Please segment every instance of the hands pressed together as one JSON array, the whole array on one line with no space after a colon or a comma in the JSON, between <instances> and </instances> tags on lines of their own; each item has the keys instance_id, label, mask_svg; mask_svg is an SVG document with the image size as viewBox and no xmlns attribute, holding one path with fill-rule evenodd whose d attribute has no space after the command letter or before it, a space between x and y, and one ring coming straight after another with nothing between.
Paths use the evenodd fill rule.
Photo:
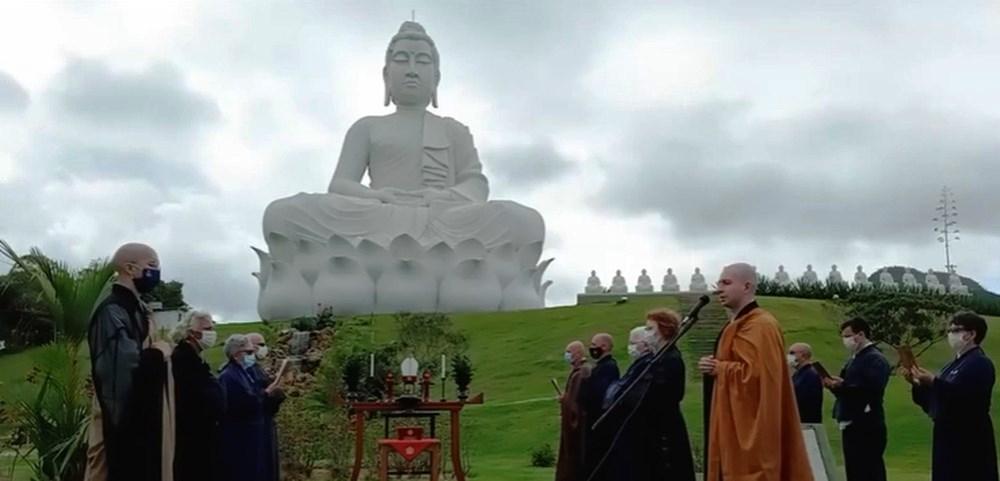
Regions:
<instances>
[{"instance_id":1,"label":"hands pressed together","mask_svg":"<svg viewBox=\"0 0 1000 481\"><path fill-rule=\"evenodd\" d=\"M714 356L704 356L699 360L698 364L698 368L701 373L705 375L716 376L718 367L718 360L716 360Z\"/></svg>"},{"instance_id":2,"label":"hands pressed together","mask_svg":"<svg viewBox=\"0 0 1000 481\"><path fill-rule=\"evenodd\" d=\"M899 374L903 376L905 380L915 386L927 386L932 384L936 378L934 374L926 369L916 366L908 369L902 367L898 370Z\"/></svg>"}]
</instances>

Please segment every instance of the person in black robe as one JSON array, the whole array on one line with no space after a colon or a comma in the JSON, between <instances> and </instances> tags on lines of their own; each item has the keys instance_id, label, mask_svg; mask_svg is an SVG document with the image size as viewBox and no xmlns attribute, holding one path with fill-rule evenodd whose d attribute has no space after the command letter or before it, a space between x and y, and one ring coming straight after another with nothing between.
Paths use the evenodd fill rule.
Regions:
<instances>
[{"instance_id":1,"label":"person in black robe","mask_svg":"<svg viewBox=\"0 0 1000 481\"><path fill-rule=\"evenodd\" d=\"M822 378L812 362L812 354L811 347L804 343L795 343L789 349L788 359L790 365L794 370L792 378L796 401L801 423L822 423L823 387Z\"/></svg>"},{"instance_id":2,"label":"person in black robe","mask_svg":"<svg viewBox=\"0 0 1000 481\"><path fill-rule=\"evenodd\" d=\"M608 450L613 433L613 429L605 422L600 429L594 430L593 424L603 413L602 405L608 388L621 377L617 363L612 354L613 348L613 337L606 333L599 333L592 338L589 354L595 361L590 377L584 382L580 402L584 416L587 421L587 434L585 438L585 471L591 481L606 481L610 479L606 469L598 470L600 461Z\"/></svg>"},{"instance_id":3,"label":"person in black robe","mask_svg":"<svg viewBox=\"0 0 1000 481\"><path fill-rule=\"evenodd\" d=\"M269 349L264 336L258 333L252 333L247 335L248 340L255 346L257 362L249 371L253 376L257 384L257 388L263 392L264 400L263 451L265 455L264 462L265 481L278 481L280 477L280 461L277 428L275 417L286 397L282 389L261 365L261 361L267 358Z\"/></svg>"},{"instance_id":4,"label":"person in black robe","mask_svg":"<svg viewBox=\"0 0 1000 481\"><path fill-rule=\"evenodd\" d=\"M173 372L175 383L176 425L176 444L174 464L174 481L214 481L219 479L221 463L219 458L220 426L225 409L225 400L221 385L214 376L209 366L200 356L203 351L214 346L217 340L217 335L211 315L198 311L191 311L178 328L175 337L178 341L172 355Z\"/></svg>"},{"instance_id":5,"label":"person in black robe","mask_svg":"<svg viewBox=\"0 0 1000 481\"><path fill-rule=\"evenodd\" d=\"M913 385L912 398L934 421L933 439L932 481L998 481L997 455L994 430L990 414L991 396L995 381L995 367L981 347L987 331L986 319L972 313L959 313L952 318L948 330L948 340L957 357L945 366L937 376L924 368L914 367L903 375Z\"/></svg>"},{"instance_id":6,"label":"person in black robe","mask_svg":"<svg viewBox=\"0 0 1000 481\"><path fill-rule=\"evenodd\" d=\"M151 337L151 312L139 296L150 291L159 283L159 260L155 250L146 245L131 243L120 247L112 257L116 278L110 293L95 310L88 329L88 345L91 356L91 369L98 409L94 414L89 439L87 477L105 479L109 481L159 481L164 453L172 453L173 446L164 446L163 403L168 377L165 361L170 352L170 346L163 342L153 343Z\"/></svg>"},{"instance_id":7,"label":"person in black robe","mask_svg":"<svg viewBox=\"0 0 1000 481\"><path fill-rule=\"evenodd\" d=\"M621 397L618 412L611 415L617 419L621 419L620 428L612 449L612 457L616 462L609 471L614 473L614 481L656 481L667 479L674 481L694 481L694 464L689 437L680 405L685 393L686 372L680 351L674 345L656 360L656 352L678 333L681 318L675 312L665 309L658 309L647 314L647 325L640 331L634 330L629 339L636 338L635 348L629 351L638 351L639 356L609 395L609 400ZM632 381L638 379L629 393L622 392ZM644 339L639 336L645 333Z\"/></svg>"},{"instance_id":8,"label":"person in black robe","mask_svg":"<svg viewBox=\"0 0 1000 481\"><path fill-rule=\"evenodd\" d=\"M224 349L228 360L219 377L226 399L226 409L222 424L222 458L225 471L222 481L266 481L264 443L264 392L257 387L257 382L250 370L256 363L256 349L245 335L236 334L227 338Z\"/></svg>"}]
</instances>

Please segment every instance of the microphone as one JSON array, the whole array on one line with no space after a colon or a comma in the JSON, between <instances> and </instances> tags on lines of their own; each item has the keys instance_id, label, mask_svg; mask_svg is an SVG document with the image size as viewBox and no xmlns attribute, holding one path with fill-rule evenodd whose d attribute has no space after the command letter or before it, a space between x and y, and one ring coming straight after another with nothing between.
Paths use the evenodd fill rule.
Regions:
<instances>
[{"instance_id":1,"label":"microphone","mask_svg":"<svg viewBox=\"0 0 1000 481\"><path fill-rule=\"evenodd\" d=\"M698 302L691 310L685 318L685 322L696 319L701 309L710 303L710 297L707 295L703 295L699 297Z\"/></svg>"}]
</instances>

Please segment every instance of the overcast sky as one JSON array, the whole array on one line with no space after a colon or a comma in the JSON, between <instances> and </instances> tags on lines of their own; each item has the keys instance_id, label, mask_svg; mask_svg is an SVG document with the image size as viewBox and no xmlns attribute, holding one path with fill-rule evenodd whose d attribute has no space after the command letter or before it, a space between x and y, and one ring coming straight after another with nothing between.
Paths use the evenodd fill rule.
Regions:
<instances>
[{"instance_id":1,"label":"overcast sky","mask_svg":"<svg viewBox=\"0 0 1000 481\"><path fill-rule=\"evenodd\" d=\"M413 11L436 42L442 57L439 114L455 117L472 129L495 199L511 199L539 210L546 220L551 304L572 304L593 268L607 285L618 268L632 285L643 267L656 282L672 266L684 285L696 265L712 280L724 263L745 259L771 275L779 263L796 276L810 263L823 277L835 263L849 276L860 263L869 271L896 264L943 270L945 261L931 222L942 185L949 185L958 199L962 237L952 254L960 272L1000 291L1000 88L1000 4L993 2L592 2L496 2L6 2L0 5L0 236L22 251L34 246L76 265L110 254L122 241L145 241L159 249L165 278L184 281L187 302L230 320L256 319L256 258L249 246L264 246L259 227L267 203L301 191L324 192L334 169L346 128L361 115L383 115L381 71L386 43Z\"/></svg>"}]
</instances>

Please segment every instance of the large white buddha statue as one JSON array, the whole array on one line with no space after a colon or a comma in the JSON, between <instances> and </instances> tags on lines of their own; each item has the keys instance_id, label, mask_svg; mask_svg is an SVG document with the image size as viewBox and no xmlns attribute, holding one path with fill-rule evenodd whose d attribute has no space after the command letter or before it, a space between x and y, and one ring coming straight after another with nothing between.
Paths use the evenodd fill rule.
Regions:
<instances>
[{"instance_id":1,"label":"large white buddha statue","mask_svg":"<svg viewBox=\"0 0 1000 481\"><path fill-rule=\"evenodd\" d=\"M654 287L648 274L646 269L642 269L639 278L638 276L635 292L640 293L650 293L654 292Z\"/></svg>"},{"instance_id":2,"label":"large white buddha statue","mask_svg":"<svg viewBox=\"0 0 1000 481\"><path fill-rule=\"evenodd\" d=\"M680 287L679 282L676 276L673 272L673 268L668 268L663 280L661 287L662 292L669 293L673 293L680 292Z\"/></svg>"},{"instance_id":3,"label":"large white buddha statue","mask_svg":"<svg viewBox=\"0 0 1000 481\"><path fill-rule=\"evenodd\" d=\"M898 286L891 273L888 269L883 269L879 275L879 287L883 289L894 289Z\"/></svg>"},{"instance_id":4,"label":"large white buddha statue","mask_svg":"<svg viewBox=\"0 0 1000 481\"><path fill-rule=\"evenodd\" d=\"M366 312L369 302L361 305L331 287L347 283L326 281L317 293L317 278L351 275L354 282L359 271L367 272L374 286L375 310L512 309L543 306L540 257L545 234L544 221L537 211L510 201L489 201L489 188L470 130L458 121L428 112L428 105L437 106L437 88L441 79L440 58L436 45L420 24L405 21L387 47L382 75L385 86L384 105L395 104L395 111L387 115L362 117L348 131L327 193L301 193L272 202L264 212L263 231L270 253L262 253L261 292L258 308L263 319L313 314L318 304L331 305L336 311ZM270 272L290 270L278 279L271 279ZM371 184L361 184L366 172ZM334 263L336 256L351 260Z\"/></svg>"},{"instance_id":5,"label":"large white buddha statue","mask_svg":"<svg viewBox=\"0 0 1000 481\"><path fill-rule=\"evenodd\" d=\"M858 264L856 273L854 275L854 285L857 287L870 287L871 285L867 275L864 271L862 266Z\"/></svg>"},{"instance_id":6,"label":"large white buddha statue","mask_svg":"<svg viewBox=\"0 0 1000 481\"><path fill-rule=\"evenodd\" d=\"M616 270L616 273L612 280L611 286L609 290L610 293L628 293L628 287L625 279L622 275L620 270Z\"/></svg>"},{"instance_id":7,"label":"large white buddha statue","mask_svg":"<svg viewBox=\"0 0 1000 481\"><path fill-rule=\"evenodd\" d=\"M794 284L790 277L788 273L785 269L783 265L779 265L778 270L775 274L775 281L778 285L783 286L788 286Z\"/></svg>"},{"instance_id":8,"label":"large white buddha statue","mask_svg":"<svg viewBox=\"0 0 1000 481\"><path fill-rule=\"evenodd\" d=\"M694 273L692 274L689 289L692 292L708 292L708 286L704 276L701 272L700 268L696 267Z\"/></svg>"},{"instance_id":9,"label":"large white buddha statue","mask_svg":"<svg viewBox=\"0 0 1000 481\"><path fill-rule=\"evenodd\" d=\"M599 294L604 292L604 287L602 286L600 278L597 276L596 271L592 270L590 276L587 280L584 292L588 294Z\"/></svg>"}]
</instances>

